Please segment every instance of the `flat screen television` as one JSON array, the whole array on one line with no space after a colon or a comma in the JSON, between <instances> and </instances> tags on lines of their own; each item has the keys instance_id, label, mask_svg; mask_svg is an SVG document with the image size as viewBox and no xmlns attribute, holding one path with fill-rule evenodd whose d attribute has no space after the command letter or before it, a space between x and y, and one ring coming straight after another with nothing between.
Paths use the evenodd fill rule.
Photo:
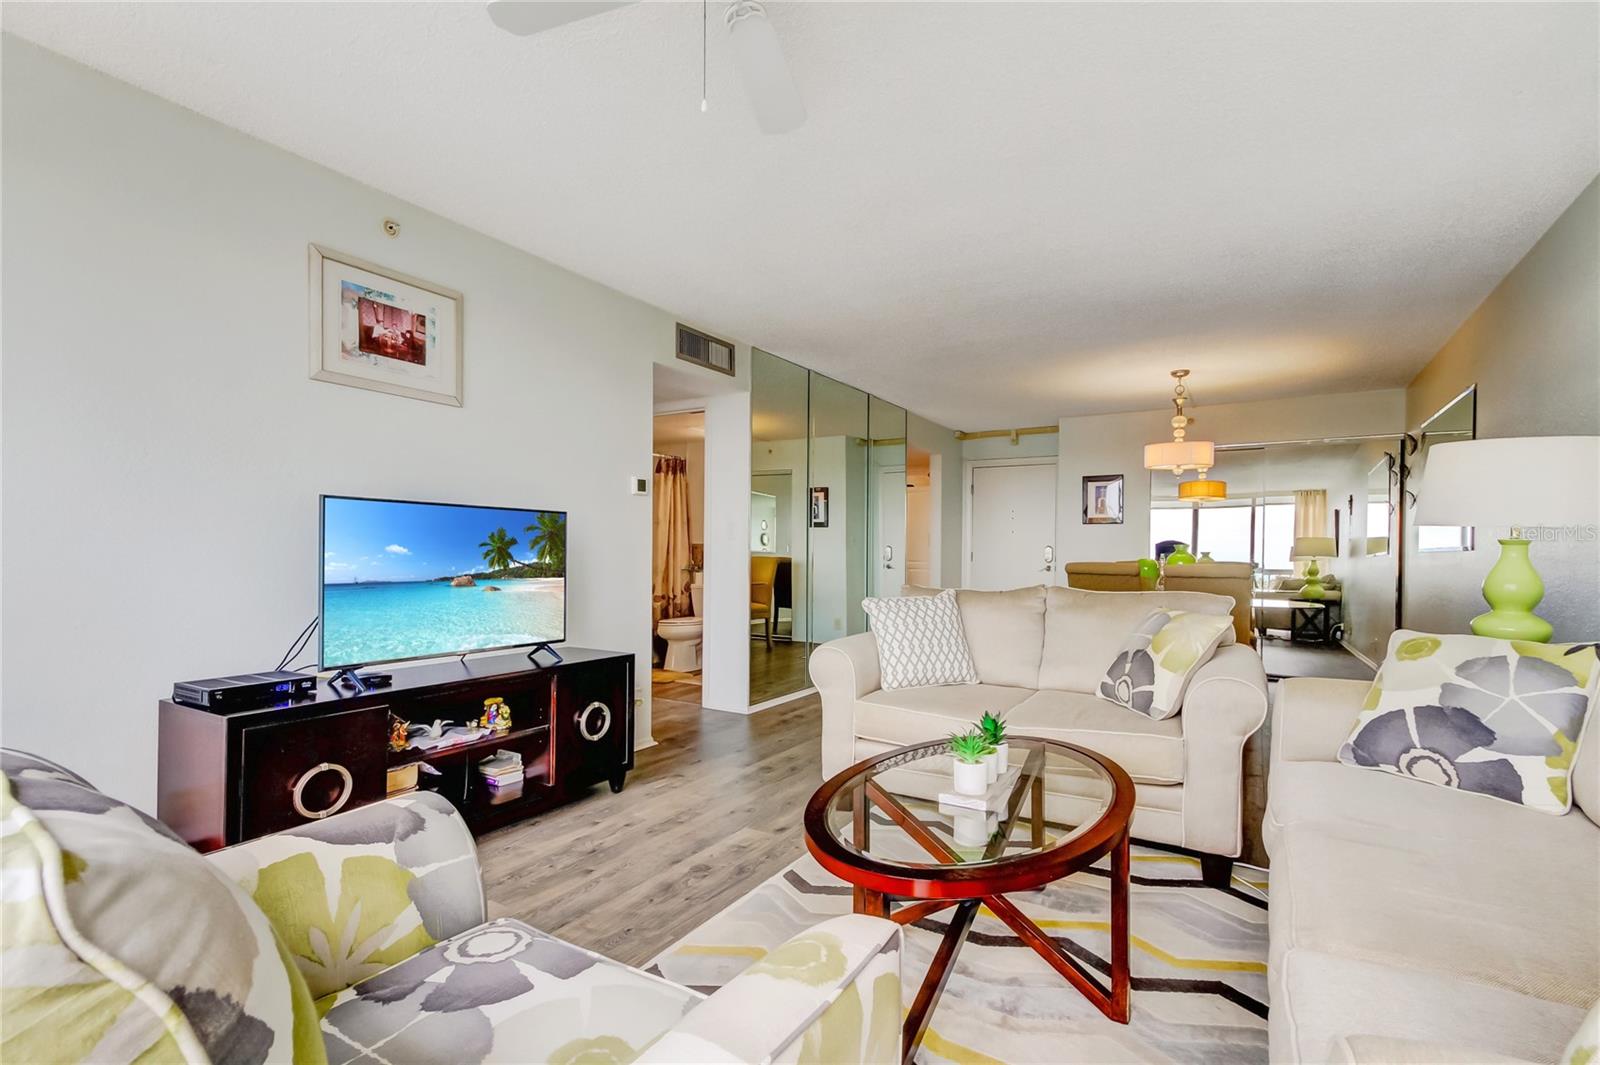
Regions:
<instances>
[{"instance_id":1,"label":"flat screen television","mask_svg":"<svg viewBox=\"0 0 1600 1065\"><path fill-rule=\"evenodd\" d=\"M322 495L319 660L324 670L560 642L566 637L566 512L473 506Z\"/></svg>"}]
</instances>

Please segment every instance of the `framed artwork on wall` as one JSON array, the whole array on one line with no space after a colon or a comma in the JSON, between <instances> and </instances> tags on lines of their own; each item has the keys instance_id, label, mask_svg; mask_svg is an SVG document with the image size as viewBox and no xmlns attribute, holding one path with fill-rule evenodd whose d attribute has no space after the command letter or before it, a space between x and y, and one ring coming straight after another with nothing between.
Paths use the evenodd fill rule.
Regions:
<instances>
[{"instance_id":1,"label":"framed artwork on wall","mask_svg":"<svg viewBox=\"0 0 1600 1065\"><path fill-rule=\"evenodd\" d=\"M310 378L461 407L463 399L462 296L459 292L314 245L309 245L310 329Z\"/></svg>"},{"instance_id":2,"label":"framed artwork on wall","mask_svg":"<svg viewBox=\"0 0 1600 1065\"><path fill-rule=\"evenodd\" d=\"M812 487L811 492L811 510L810 523L812 527L827 527L829 523L829 487Z\"/></svg>"},{"instance_id":3,"label":"framed artwork on wall","mask_svg":"<svg viewBox=\"0 0 1600 1065\"><path fill-rule=\"evenodd\" d=\"M1082 477L1083 510L1082 524L1122 524L1124 519L1124 505L1123 498L1124 480L1123 475L1092 475Z\"/></svg>"}]
</instances>

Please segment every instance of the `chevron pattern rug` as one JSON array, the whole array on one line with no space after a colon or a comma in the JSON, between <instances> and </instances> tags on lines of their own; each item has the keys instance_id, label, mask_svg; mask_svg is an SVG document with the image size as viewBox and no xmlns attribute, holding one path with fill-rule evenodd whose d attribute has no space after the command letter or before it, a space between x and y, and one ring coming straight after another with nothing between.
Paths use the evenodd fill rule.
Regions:
<instances>
[{"instance_id":1,"label":"chevron pattern rug","mask_svg":"<svg viewBox=\"0 0 1600 1065\"><path fill-rule=\"evenodd\" d=\"M1131 1024L1121 1026L1106 1019L995 918L982 909L934 1013L918 1062L1266 1063L1267 873L1239 865L1228 892L1204 887L1196 859L1134 845L1130 901L1132 980ZM806 856L778 873L657 957L649 970L709 993L798 931L851 909L850 889ZM1109 971L1109 878L1104 863L1043 890L1008 896L1080 961L1103 975ZM947 911L907 929L903 971L905 1001L908 1006L925 973L949 915Z\"/></svg>"}]
</instances>

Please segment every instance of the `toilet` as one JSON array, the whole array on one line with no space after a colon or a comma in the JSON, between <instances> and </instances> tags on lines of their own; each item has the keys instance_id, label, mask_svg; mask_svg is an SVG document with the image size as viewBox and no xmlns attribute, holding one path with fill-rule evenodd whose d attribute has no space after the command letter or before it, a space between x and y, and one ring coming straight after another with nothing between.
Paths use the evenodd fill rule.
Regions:
<instances>
[{"instance_id":1,"label":"toilet","mask_svg":"<svg viewBox=\"0 0 1600 1065\"><path fill-rule=\"evenodd\" d=\"M663 668L668 671L686 673L698 672L701 667L701 644L703 628L701 613L702 585L692 585L690 591L694 616L664 619L659 623L657 634L668 643Z\"/></svg>"}]
</instances>

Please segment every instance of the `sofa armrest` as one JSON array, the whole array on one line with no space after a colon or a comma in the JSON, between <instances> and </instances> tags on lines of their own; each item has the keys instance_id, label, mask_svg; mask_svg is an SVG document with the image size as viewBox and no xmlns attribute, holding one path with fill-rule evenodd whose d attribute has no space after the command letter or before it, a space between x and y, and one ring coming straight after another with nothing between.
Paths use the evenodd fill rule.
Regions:
<instances>
[{"instance_id":1,"label":"sofa armrest","mask_svg":"<svg viewBox=\"0 0 1600 1065\"><path fill-rule=\"evenodd\" d=\"M1268 708L1266 675L1259 654L1243 644L1223 645L1196 673L1183 697L1182 716L1184 743L1183 846L1229 857L1239 855L1242 844L1243 743L1264 724Z\"/></svg>"},{"instance_id":2,"label":"sofa armrest","mask_svg":"<svg viewBox=\"0 0 1600 1065\"><path fill-rule=\"evenodd\" d=\"M1288 678L1278 683L1273 712L1273 761L1335 761L1340 747L1349 735L1372 686L1368 681L1321 678Z\"/></svg>"},{"instance_id":3,"label":"sofa armrest","mask_svg":"<svg viewBox=\"0 0 1600 1065\"><path fill-rule=\"evenodd\" d=\"M834 917L790 939L712 994L634 1060L641 1063L815 1061L891 1064L900 1062L901 1008L900 969L901 928L892 921L862 915Z\"/></svg>"},{"instance_id":4,"label":"sofa armrest","mask_svg":"<svg viewBox=\"0 0 1600 1065\"><path fill-rule=\"evenodd\" d=\"M854 764L854 710L857 699L881 688L881 677L875 636L869 632L826 642L813 651L809 664L809 673L822 701L822 771L825 779Z\"/></svg>"},{"instance_id":5,"label":"sofa armrest","mask_svg":"<svg viewBox=\"0 0 1600 1065\"><path fill-rule=\"evenodd\" d=\"M211 853L206 856L258 903L303 973L314 998L335 993L438 942L484 922L485 902L475 844L463 818L446 799L430 792L416 792Z\"/></svg>"}]
</instances>

